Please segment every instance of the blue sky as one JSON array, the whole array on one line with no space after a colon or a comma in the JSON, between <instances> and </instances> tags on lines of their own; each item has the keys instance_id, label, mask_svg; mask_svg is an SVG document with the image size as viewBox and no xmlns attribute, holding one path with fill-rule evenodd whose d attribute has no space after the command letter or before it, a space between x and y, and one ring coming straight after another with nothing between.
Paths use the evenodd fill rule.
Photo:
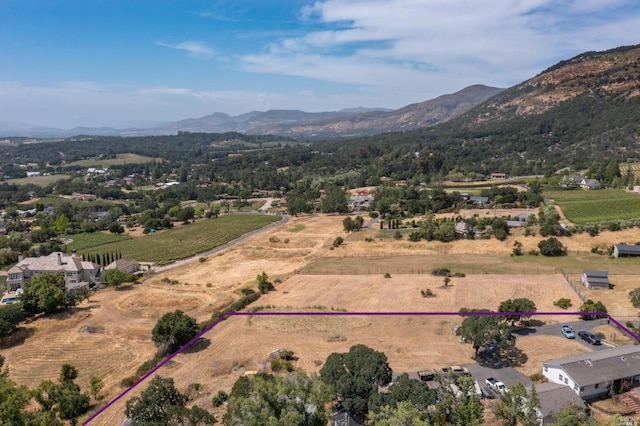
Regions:
<instances>
[{"instance_id":1,"label":"blue sky","mask_svg":"<svg viewBox=\"0 0 640 426\"><path fill-rule=\"evenodd\" d=\"M22 123L69 128L80 125L127 127L203 116L217 111L235 115L255 110L298 109L309 111L327 111L360 106L396 108L456 91L476 83L506 88L528 79L549 66L583 52L640 43L640 1L631 0L208 0L0 0L0 122Z\"/></svg>"}]
</instances>

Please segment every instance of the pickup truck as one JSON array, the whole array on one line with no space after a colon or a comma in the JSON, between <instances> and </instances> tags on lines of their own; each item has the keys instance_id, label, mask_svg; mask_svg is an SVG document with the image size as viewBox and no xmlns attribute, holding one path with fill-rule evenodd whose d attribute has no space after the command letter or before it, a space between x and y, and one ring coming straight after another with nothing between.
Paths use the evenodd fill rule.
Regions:
<instances>
[{"instance_id":1,"label":"pickup truck","mask_svg":"<svg viewBox=\"0 0 640 426\"><path fill-rule=\"evenodd\" d=\"M503 382L499 381L492 377L486 379L486 384L492 389L502 394L503 394L507 391L507 387L506 386Z\"/></svg>"}]
</instances>

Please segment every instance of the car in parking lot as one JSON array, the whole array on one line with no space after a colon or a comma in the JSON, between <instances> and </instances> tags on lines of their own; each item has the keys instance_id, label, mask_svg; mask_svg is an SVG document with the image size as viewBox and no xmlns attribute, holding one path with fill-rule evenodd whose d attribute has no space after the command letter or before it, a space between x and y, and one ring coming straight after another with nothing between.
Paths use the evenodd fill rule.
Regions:
<instances>
[{"instance_id":1,"label":"car in parking lot","mask_svg":"<svg viewBox=\"0 0 640 426\"><path fill-rule=\"evenodd\" d=\"M575 339L575 335L571 326L565 324L561 326L561 331L564 336L569 339Z\"/></svg>"},{"instance_id":2,"label":"car in parking lot","mask_svg":"<svg viewBox=\"0 0 640 426\"><path fill-rule=\"evenodd\" d=\"M600 338L593 333L588 331L579 331L578 334L579 337L589 343L593 345L601 345L601 342Z\"/></svg>"}]
</instances>

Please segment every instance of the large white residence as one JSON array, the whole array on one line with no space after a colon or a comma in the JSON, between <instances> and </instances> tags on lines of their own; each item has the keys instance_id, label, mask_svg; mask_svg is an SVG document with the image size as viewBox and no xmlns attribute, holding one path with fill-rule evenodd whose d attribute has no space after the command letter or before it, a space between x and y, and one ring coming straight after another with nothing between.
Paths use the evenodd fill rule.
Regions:
<instances>
[{"instance_id":1,"label":"large white residence","mask_svg":"<svg viewBox=\"0 0 640 426\"><path fill-rule=\"evenodd\" d=\"M8 271L7 284L8 291L14 291L22 287L25 281L38 274L43 273L59 273L64 276L66 289L70 289L86 285L92 282L99 282L101 278L101 269L100 265L84 260L77 254L68 255L60 252L54 252L47 256L37 257L27 257L21 260Z\"/></svg>"}]
</instances>

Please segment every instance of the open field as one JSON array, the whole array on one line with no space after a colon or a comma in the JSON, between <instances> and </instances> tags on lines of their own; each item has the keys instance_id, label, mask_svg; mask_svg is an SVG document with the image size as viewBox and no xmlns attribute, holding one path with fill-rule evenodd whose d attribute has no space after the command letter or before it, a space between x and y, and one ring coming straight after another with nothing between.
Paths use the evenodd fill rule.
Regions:
<instances>
[{"instance_id":1,"label":"open field","mask_svg":"<svg viewBox=\"0 0 640 426\"><path fill-rule=\"evenodd\" d=\"M102 245L94 250L87 250L79 254L114 252L121 252L123 258L147 262L165 263L189 257L222 245L249 232L280 220L280 216L254 215L235 215L231 214L212 219L200 220L187 225L142 236Z\"/></svg>"},{"instance_id":2,"label":"open field","mask_svg":"<svg viewBox=\"0 0 640 426\"><path fill-rule=\"evenodd\" d=\"M594 238L584 234L561 239L571 254L555 260L537 256L510 257L515 238L525 243L525 251L536 246L541 237L510 236L504 243L494 240L460 241L449 244L375 238L379 230L363 231L347 236L345 246L330 250L334 237L345 236L342 225L343 216L312 215L292 218L204 259L146 277L142 284L97 292L70 315L39 319L23 326L20 334L27 337L14 346L1 348L12 378L31 387L46 378L56 379L62 362L70 362L80 370L79 384L84 387L93 373L104 378L103 405L120 391L119 383L156 352L150 340L151 330L161 315L179 308L200 321L210 318L212 312L238 298L238 288L255 284L255 277L264 270L276 284L276 291L262 297L254 306L272 305L282 311L343 309L353 311L457 311L460 307L496 309L501 300L525 296L535 301L539 311L558 311L552 302L566 296L579 306L577 294L557 271L561 267L579 274L582 269L608 269L616 287L607 294L620 305L602 300L614 317L617 309L628 310L622 302L633 283L633 274L640 269L639 259L611 259L589 253L591 246L600 243L640 240L640 230L631 229L615 233L603 232ZM209 409L212 397L219 389L229 390L240 374L261 369L270 351L277 348L293 349L300 358L296 365L309 371L317 371L330 352L347 351L353 344L362 343L387 353L392 369L399 372L472 362L473 349L454 336L453 326L461 321L460 316L434 317L279 317L232 317L215 327L202 341L161 369L158 374L173 377L179 389L185 392L191 382L203 385L193 402ZM560 336L518 337L517 345L528 357L522 371L538 372L543 359L568 355L580 349ZM92 423L96 425L119 425L126 400L141 391L140 387L121 400ZM224 219L220 218L204 221L138 239L158 251L157 237L185 228L185 232ZM431 268L445 266L468 275L463 278L452 277L449 288L443 288L443 278L430 275ZM574 318L548 316L539 319L552 324ZM419 291L430 287L437 297L423 298ZM366 265L372 268L371 274L363 274ZM616 274L630 277L627 283ZM373 242L363 240L372 235ZM392 278L382 277L388 271Z\"/></svg>"},{"instance_id":3,"label":"open field","mask_svg":"<svg viewBox=\"0 0 640 426\"><path fill-rule=\"evenodd\" d=\"M160 160L132 153L116 154L116 158L104 159L106 158L99 158L80 160L66 164L67 167L97 167L106 168L117 165L130 164L142 164L154 161L155 160Z\"/></svg>"},{"instance_id":4,"label":"open field","mask_svg":"<svg viewBox=\"0 0 640 426\"><path fill-rule=\"evenodd\" d=\"M28 184L33 184L41 186L46 186L52 183L56 182L60 180L65 180L71 178L71 176L66 174L52 174L53 175L27 177L11 179L6 180L6 183L23 185Z\"/></svg>"},{"instance_id":5,"label":"open field","mask_svg":"<svg viewBox=\"0 0 640 426\"><path fill-rule=\"evenodd\" d=\"M204 384L203 396L193 402L206 406L213 395L220 389L228 391L237 377L247 371L262 371L268 363L268 353L277 348L286 348L294 351L299 358L295 366L316 373L331 352L346 352L353 344L362 343L385 353L393 370L397 372L411 372L425 368L439 368L447 365L472 363L473 350L471 346L460 342L453 329L462 319L456 316L405 316L393 317L332 315L319 317L278 317L258 316L229 318L210 331L198 349L176 357L169 368L162 368L158 374L173 377L179 389L186 389L192 382ZM437 277L394 276L389 279L378 276L316 276L295 275L278 286L278 290L262 297L255 305L271 305L275 311L315 311L340 313L329 309L346 309L350 311L436 311L457 310L460 306L475 307L496 307L502 299L517 297L529 297L536 301L540 310L553 310L552 301L562 297L571 297L572 290L560 276L554 275L516 277L480 275L453 280L451 287L445 290ZM547 343L552 345L558 357L578 352L573 341L564 346L566 338L549 336ZM121 416L123 404L116 404L115 408L106 411L99 424L117 421ZM422 298L419 291L423 288L433 288L436 298ZM539 317L548 323L559 323L559 317ZM528 337L518 338L518 344L535 346L536 342L527 345ZM531 363L544 356L541 351L539 357L531 356Z\"/></svg>"},{"instance_id":6,"label":"open field","mask_svg":"<svg viewBox=\"0 0 640 426\"><path fill-rule=\"evenodd\" d=\"M552 199L561 207L567 219L574 223L579 224L595 223L603 221L636 219L639 218L640 206L640 194L627 192L623 190L608 190L586 191L577 189L570 191L544 191L545 197Z\"/></svg>"}]
</instances>

